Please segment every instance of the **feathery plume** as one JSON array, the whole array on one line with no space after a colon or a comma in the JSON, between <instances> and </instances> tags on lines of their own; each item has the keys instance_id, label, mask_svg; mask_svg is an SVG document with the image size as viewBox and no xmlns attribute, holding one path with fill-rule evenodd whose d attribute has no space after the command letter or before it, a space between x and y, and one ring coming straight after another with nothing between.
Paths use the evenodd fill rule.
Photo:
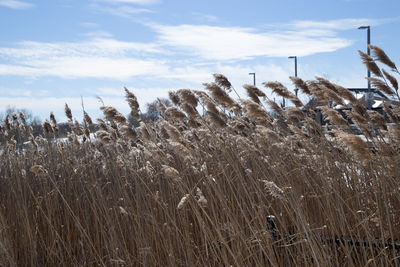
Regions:
<instances>
[{"instance_id":1,"label":"feathery plume","mask_svg":"<svg viewBox=\"0 0 400 267\"><path fill-rule=\"evenodd\" d=\"M235 102L220 86L215 83L203 83L203 84L209 92L210 91L212 98L218 103L225 108L229 108L232 110L236 103Z\"/></svg>"},{"instance_id":2,"label":"feathery plume","mask_svg":"<svg viewBox=\"0 0 400 267\"><path fill-rule=\"evenodd\" d=\"M263 92L255 86L247 84L243 85L243 86L246 90L248 95L255 103L260 104L261 104L259 97L266 97L265 93Z\"/></svg>"},{"instance_id":3,"label":"feathery plume","mask_svg":"<svg viewBox=\"0 0 400 267\"><path fill-rule=\"evenodd\" d=\"M201 188L196 188L196 192L197 202L201 207L206 208L208 203L207 199L204 196L201 190L199 189Z\"/></svg>"},{"instance_id":4,"label":"feathery plume","mask_svg":"<svg viewBox=\"0 0 400 267\"><path fill-rule=\"evenodd\" d=\"M226 126L226 122L219 116L220 115L211 111L207 111L207 114L210 119L216 126L220 127L224 127Z\"/></svg>"},{"instance_id":5,"label":"feathery plume","mask_svg":"<svg viewBox=\"0 0 400 267\"><path fill-rule=\"evenodd\" d=\"M108 131L108 129L107 125L105 121L99 118L96 119L96 120L98 123L100 127L103 131Z\"/></svg>"},{"instance_id":6,"label":"feathery plume","mask_svg":"<svg viewBox=\"0 0 400 267\"><path fill-rule=\"evenodd\" d=\"M9 114L8 113L4 119L4 124L7 130L10 130L11 128L11 122L9 118Z\"/></svg>"},{"instance_id":7,"label":"feathery plume","mask_svg":"<svg viewBox=\"0 0 400 267\"><path fill-rule=\"evenodd\" d=\"M231 83L229 81L226 76L225 76L221 74L215 74L217 73L213 74L214 79L216 84L221 87L225 89L226 91L230 92L232 87Z\"/></svg>"},{"instance_id":8,"label":"feathery plume","mask_svg":"<svg viewBox=\"0 0 400 267\"><path fill-rule=\"evenodd\" d=\"M352 151L362 159L369 159L370 157L370 150L368 146L359 136L351 134L346 133L341 131L338 134L339 139L343 141L351 150Z\"/></svg>"},{"instance_id":9,"label":"feathery plume","mask_svg":"<svg viewBox=\"0 0 400 267\"><path fill-rule=\"evenodd\" d=\"M339 112L331 108L325 106L321 106L317 108L320 108L323 114L331 123L336 125L339 126L344 126L349 129L349 125L348 123L342 116Z\"/></svg>"},{"instance_id":10,"label":"feathery plume","mask_svg":"<svg viewBox=\"0 0 400 267\"><path fill-rule=\"evenodd\" d=\"M139 104L135 95L125 87L124 88L125 92L125 96L129 106L131 110L130 115L134 118L139 119L140 117L139 115L140 111Z\"/></svg>"},{"instance_id":11,"label":"feathery plume","mask_svg":"<svg viewBox=\"0 0 400 267\"><path fill-rule=\"evenodd\" d=\"M35 176L42 177L48 174L48 171L41 165L35 165L30 168L30 171L35 174Z\"/></svg>"},{"instance_id":12,"label":"feathery plume","mask_svg":"<svg viewBox=\"0 0 400 267\"><path fill-rule=\"evenodd\" d=\"M305 94L310 95L311 95L311 93L306 82L305 82L300 78L291 76L289 77L293 83L296 87L297 88L301 89Z\"/></svg>"},{"instance_id":13,"label":"feathery plume","mask_svg":"<svg viewBox=\"0 0 400 267\"><path fill-rule=\"evenodd\" d=\"M19 116L20 118L22 123L25 124L26 124L26 118L23 112L21 111L19 112Z\"/></svg>"},{"instance_id":14,"label":"feathery plume","mask_svg":"<svg viewBox=\"0 0 400 267\"><path fill-rule=\"evenodd\" d=\"M82 112L84 113L84 118L85 122L89 125L92 125L93 123L91 118L87 112L86 111Z\"/></svg>"},{"instance_id":15,"label":"feathery plume","mask_svg":"<svg viewBox=\"0 0 400 267\"><path fill-rule=\"evenodd\" d=\"M385 82L377 78L371 77L367 77L366 79L370 81L373 87L384 93L388 94L389 95L394 95L395 93Z\"/></svg>"},{"instance_id":16,"label":"feathery plume","mask_svg":"<svg viewBox=\"0 0 400 267\"><path fill-rule=\"evenodd\" d=\"M123 135L133 140L136 140L137 138L137 134L135 130L127 125L122 125L120 128L121 131Z\"/></svg>"},{"instance_id":17,"label":"feathery plume","mask_svg":"<svg viewBox=\"0 0 400 267\"><path fill-rule=\"evenodd\" d=\"M383 108L385 112L389 117L392 122L395 123L400 123L400 111L399 107L395 107L391 108L387 102L385 101L383 105Z\"/></svg>"},{"instance_id":18,"label":"feathery plume","mask_svg":"<svg viewBox=\"0 0 400 267\"><path fill-rule=\"evenodd\" d=\"M191 194L186 194L180 201L177 207L178 210L181 210L186 204L189 199L190 195Z\"/></svg>"},{"instance_id":19,"label":"feathery plume","mask_svg":"<svg viewBox=\"0 0 400 267\"><path fill-rule=\"evenodd\" d=\"M180 100L177 94L174 91L170 91L168 92L170 100L174 103L172 104L179 105L180 101Z\"/></svg>"},{"instance_id":20,"label":"feathery plume","mask_svg":"<svg viewBox=\"0 0 400 267\"><path fill-rule=\"evenodd\" d=\"M179 97L179 99L187 104L188 104L194 108L196 108L198 104L198 100L194 93L191 90L187 89L178 89L176 93Z\"/></svg>"},{"instance_id":21,"label":"feathery plume","mask_svg":"<svg viewBox=\"0 0 400 267\"><path fill-rule=\"evenodd\" d=\"M71 122L72 120L72 114L71 110L67 104L65 104L65 113L67 117Z\"/></svg>"},{"instance_id":22,"label":"feathery plume","mask_svg":"<svg viewBox=\"0 0 400 267\"><path fill-rule=\"evenodd\" d=\"M177 119L182 120L186 118L187 118L185 114L176 107L170 107L165 110L165 116L169 119Z\"/></svg>"},{"instance_id":23,"label":"feathery plume","mask_svg":"<svg viewBox=\"0 0 400 267\"><path fill-rule=\"evenodd\" d=\"M245 111L247 115L251 118L255 120L260 120L264 122L270 122L272 121L272 117L258 104L248 100L242 100L242 103L245 105L246 109Z\"/></svg>"},{"instance_id":24,"label":"feathery plume","mask_svg":"<svg viewBox=\"0 0 400 267\"><path fill-rule=\"evenodd\" d=\"M382 49L378 47L373 45L369 45L369 47L372 51L373 54L377 60L393 69L397 69L395 64L386 54Z\"/></svg>"},{"instance_id":25,"label":"feathery plume","mask_svg":"<svg viewBox=\"0 0 400 267\"><path fill-rule=\"evenodd\" d=\"M263 85L268 88L272 89L273 92L281 96L290 100L294 104L298 107L299 107L303 106L302 102L281 83L276 81L277 82L264 82Z\"/></svg>"},{"instance_id":26,"label":"feathery plume","mask_svg":"<svg viewBox=\"0 0 400 267\"><path fill-rule=\"evenodd\" d=\"M281 107L273 101L271 100L267 100L266 103L271 107L273 111L282 117L285 117L285 115Z\"/></svg>"},{"instance_id":27,"label":"feathery plume","mask_svg":"<svg viewBox=\"0 0 400 267\"><path fill-rule=\"evenodd\" d=\"M157 99L157 103L159 108L161 112L161 113L165 115L166 110L167 108L162 101L158 98Z\"/></svg>"},{"instance_id":28,"label":"feathery plume","mask_svg":"<svg viewBox=\"0 0 400 267\"><path fill-rule=\"evenodd\" d=\"M118 112L116 108L109 106L103 106L99 108L102 110L103 110L104 115L106 116L107 120L112 121L116 121L122 124L126 124L126 118L119 112Z\"/></svg>"},{"instance_id":29,"label":"feathery plume","mask_svg":"<svg viewBox=\"0 0 400 267\"><path fill-rule=\"evenodd\" d=\"M174 168L170 166L164 165L160 165L162 166L162 170L165 176L170 179L176 183L178 183L182 181L182 178L180 177L180 173Z\"/></svg>"},{"instance_id":30,"label":"feathery plume","mask_svg":"<svg viewBox=\"0 0 400 267\"><path fill-rule=\"evenodd\" d=\"M264 188L267 190L270 195L276 198L282 199L284 195L284 191L275 184L274 182L266 180L262 180L263 184L264 184Z\"/></svg>"},{"instance_id":31,"label":"feathery plume","mask_svg":"<svg viewBox=\"0 0 400 267\"><path fill-rule=\"evenodd\" d=\"M54 133L54 131L51 125L47 119L44 121L42 126L46 134L50 134Z\"/></svg>"},{"instance_id":32,"label":"feathery plume","mask_svg":"<svg viewBox=\"0 0 400 267\"><path fill-rule=\"evenodd\" d=\"M381 71L380 70L378 66L375 62L372 57L359 50L358 51L358 52L360 55L363 63L367 68L370 71L375 75L378 77L382 77Z\"/></svg>"},{"instance_id":33,"label":"feathery plume","mask_svg":"<svg viewBox=\"0 0 400 267\"><path fill-rule=\"evenodd\" d=\"M387 72L383 69L381 70L383 71L385 78L386 76L386 80L387 78L391 84L396 91L398 91L399 87L398 89L398 82L396 78Z\"/></svg>"}]
</instances>

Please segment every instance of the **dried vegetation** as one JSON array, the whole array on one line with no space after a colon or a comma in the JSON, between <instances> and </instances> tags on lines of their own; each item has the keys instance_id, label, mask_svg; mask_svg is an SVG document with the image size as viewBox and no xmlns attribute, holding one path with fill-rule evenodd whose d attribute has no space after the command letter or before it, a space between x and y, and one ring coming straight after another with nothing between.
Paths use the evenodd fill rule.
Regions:
<instances>
[{"instance_id":1,"label":"dried vegetation","mask_svg":"<svg viewBox=\"0 0 400 267\"><path fill-rule=\"evenodd\" d=\"M57 123L53 115L43 124L43 136L34 137L25 123L23 114L11 114L5 118L0 131L5 140L1 145L0 166L0 265L5 266L55 266L59 265L146 266L356 266L399 265L399 251L388 246L400 238L400 142L397 67L380 48L371 46L374 58L361 53L363 62L376 75L371 83L389 97L384 106L386 117L369 111L346 89L319 77L311 82L292 77L293 83L304 93L314 97L324 106L312 110L279 82L268 82L263 84L280 96L290 99L295 106L284 109L267 99L265 93L257 87L246 85L250 100L232 98L228 92L234 89L225 76L216 74L214 83L204 84L208 92L184 89L169 93L174 106L167 108L160 102L162 114L159 120L135 127L114 107L102 106L105 119L97 119L99 129L93 138L88 127L94 122L85 111L83 124L74 120L71 109L66 105L65 112L71 129L68 142L56 141ZM139 104L134 94L125 88L132 116L140 118ZM345 118L331 104L349 101L352 107ZM315 114L320 109L330 124L324 127L315 122ZM335 242L335 238L364 241L365 247L351 242ZM363 135L354 135L349 118ZM382 63L389 67L388 72L379 67ZM268 112L266 107L271 107L276 116ZM270 215L275 216L273 230Z\"/></svg>"}]
</instances>

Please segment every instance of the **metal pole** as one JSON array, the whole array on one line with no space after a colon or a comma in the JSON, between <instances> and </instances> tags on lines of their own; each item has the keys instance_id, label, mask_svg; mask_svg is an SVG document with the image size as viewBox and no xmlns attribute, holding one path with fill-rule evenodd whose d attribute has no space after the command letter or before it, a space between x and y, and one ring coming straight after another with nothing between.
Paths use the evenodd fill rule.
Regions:
<instances>
[{"instance_id":1,"label":"metal pole","mask_svg":"<svg viewBox=\"0 0 400 267\"><path fill-rule=\"evenodd\" d=\"M372 99L370 98L371 90L371 84L370 80L368 80L368 109L371 109ZM370 26L368 26L367 31L367 53L370 57L370 47L369 49L370 41ZM368 70L367 75L369 79L371 76L371 73L369 69Z\"/></svg>"},{"instance_id":2,"label":"metal pole","mask_svg":"<svg viewBox=\"0 0 400 267\"><path fill-rule=\"evenodd\" d=\"M290 56L287 58L294 58L295 68L295 77L297 77L297 56ZM296 88L294 89L296 97L298 96L298 88Z\"/></svg>"},{"instance_id":3,"label":"metal pole","mask_svg":"<svg viewBox=\"0 0 400 267\"><path fill-rule=\"evenodd\" d=\"M253 85L256 86L256 74L254 73L250 73L248 74L253 76Z\"/></svg>"},{"instance_id":4,"label":"metal pole","mask_svg":"<svg viewBox=\"0 0 400 267\"><path fill-rule=\"evenodd\" d=\"M370 48L369 48L371 36L370 38L370 26L361 26L357 29L367 29L367 53L370 57ZM371 109L372 99L370 99L370 95L372 90L371 89L371 83L369 79L368 81L368 87L367 94L368 98L367 101L368 109ZM367 77L370 78L371 76L371 74L369 70L367 68Z\"/></svg>"},{"instance_id":5,"label":"metal pole","mask_svg":"<svg viewBox=\"0 0 400 267\"><path fill-rule=\"evenodd\" d=\"M295 77L297 77L297 56L295 56ZM295 94L297 98L298 95L298 88L295 88Z\"/></svg>"}]
</instances>

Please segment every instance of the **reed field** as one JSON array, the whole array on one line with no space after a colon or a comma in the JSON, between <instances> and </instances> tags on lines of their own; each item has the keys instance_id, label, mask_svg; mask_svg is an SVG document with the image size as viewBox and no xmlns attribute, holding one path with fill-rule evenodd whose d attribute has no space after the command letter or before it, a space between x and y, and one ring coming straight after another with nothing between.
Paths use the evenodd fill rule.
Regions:
<instances>
[{"instance_id":1,"label":"reed field","mask_svg":"<svg viewBox=\"0 0 400 267\"><path fill-rule=\"evenodd\" d=\"M105 118L94 120L85 112L83 122L77 122L67 104L64 109L70 125L67 141L57 138L57 122L53 115L43 123L43 134L34 137L22 114L9 114L1 124L0 187L0 266L394 266L400 264L400 149L400 110L398 88L399 72L394 62L379 47L371 46L373 57L360 52L363 63L373 73L372 86L387 96L382 112L370 110L347 89L320 77L309 81L291 77L295 87L319 104L315 107L307 106L280 82L264 82L262 88L244 84L248 96L238 95L226 77L220 74L214 74L215 82L204 84L204 90L180 89L169 93L173 106L168 108L159 101L160 117L153 121L141 121L141 111L136 97L129 89L125 90L132 117L142 122L136 128L115 107L101 106ZM282 108L266 96L268 90L289 100L293 105ZM341 113L333 107L333 103L351 107ZM323 126L315 120L320 111L327 123Z\"/></svg>"}]
</instances>

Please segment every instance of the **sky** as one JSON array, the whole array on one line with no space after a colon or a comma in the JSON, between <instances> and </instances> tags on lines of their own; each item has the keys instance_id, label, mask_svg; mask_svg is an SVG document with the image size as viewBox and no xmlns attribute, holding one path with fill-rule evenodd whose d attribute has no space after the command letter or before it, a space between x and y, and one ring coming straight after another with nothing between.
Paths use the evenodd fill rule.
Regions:
<instances>
[{"instance_id":1,"label":"sky","mask_svg":"<svg viewBox=\"0 0 400 267\"><path fill-rule=\"evenodd\" d=\"M82 119L82 102L86 111L94 117L101 117L99 96L105 104L113 106L124 114L129 114L129 108L124 98L124 86L137 96L143 112L146 104L160 97L168 97L168 91L185 88L194 89L204 89L202 83L212 81L212 73L221 73L228 77L241 97L246 97L242 84L253 82L250 72L255 72L257 85L279 103L280 98L270 93L261 83L267 81L279 81L294 90L288 77L294 75L294 61L287 56L298 56L298 76L306 80L321 76L346 87L366 87L366 69L361 63L357 50L366 51L367 30L358 30L358 26L371 25L371 43L380 47L398 64L400 56L400 0L257 0L213 0L190 1L164 0L0 0L0 113L8 106L27 109L44 120L52 110L59 121L66 121L64 110L65 102L71 107L74 117ZM300 95L302 100L307 101L306 96Z\"/></svg>"}]
</instances>

